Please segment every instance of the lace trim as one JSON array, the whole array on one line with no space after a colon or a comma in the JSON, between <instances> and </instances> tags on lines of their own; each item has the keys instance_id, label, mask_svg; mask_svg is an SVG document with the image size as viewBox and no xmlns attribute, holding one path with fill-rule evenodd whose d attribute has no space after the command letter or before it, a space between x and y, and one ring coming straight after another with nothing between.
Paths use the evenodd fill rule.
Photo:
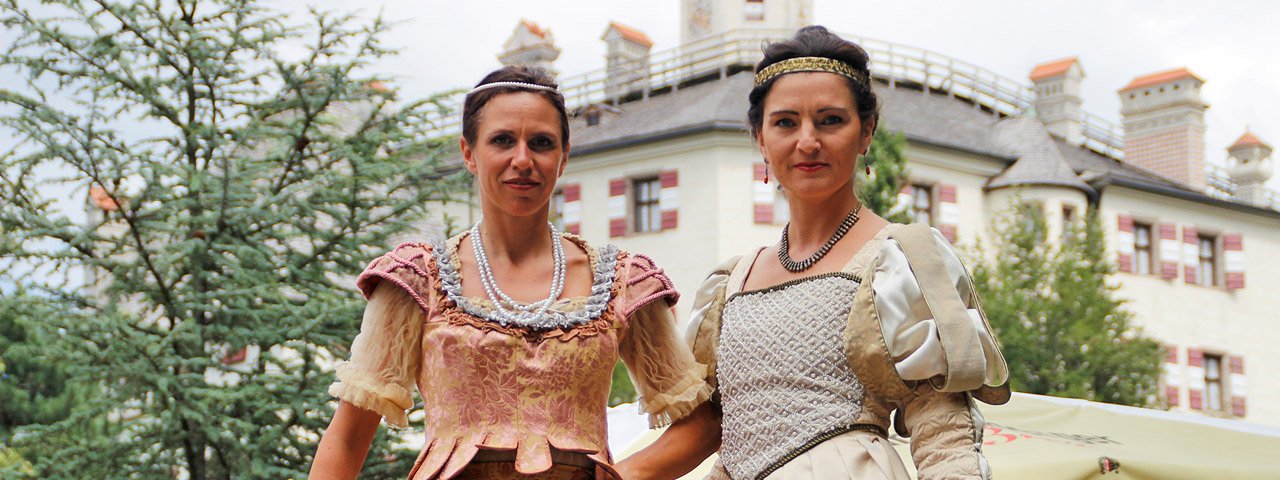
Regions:
<instances>
[{"instance_id":1,"label":"lace trim","mask_svg":"<svg viewBox=\"0 0 1280 480\"><path fill-rule=\"evenodd\" d=\"M531 340L543 340L555 338L566 341L579 337L594 336L609 330L616 312L611 299L618 297L623 282L616 282L618 264L627 256L614 246L607 245L598 250L590 247L584 240L574 234L564 233L563 237L578 245L587 253L593 269L592 295L559 300L555 306L583 304L578 309L566 311L548 309L545 321L531 325L507 324L492 314L492 305L487 299L473 298L462 295L457 248L461 235L445 241L432 241L431 250L434 262L430 269L439 273L433 276L432 287L443 294L440 315L452 325L469 326L487 332L491 331L513 336L525 337Z\"/></svg>"},{"instance_id":2,"label":"lace trim","mask_svg":"<svg viewBox=\"0 0 1280 480\"><path fill-rule=\"evenodd\" d=\"M695 364L677 384L671 387L668 391L640 398L640 407L649 417L649 428L660 428L668 426L691 413L694 409L710 398L714 389L704 381L708 367L700 364Z\"/></svg>"},{"instance_id":3,"label":"lace trim","mask_svg":"<svg viewBox=\"0 0 1280 480\"><path fill-rule=\"evenodd\" d=\"M355 376L346 369L346 361L336 368L338 381L330 385L328 392L334 397L366 410L372 411L383 416L388 425L397 428L408 428L407 410L413 406L411 394L405 387L392 383L379 385Z\"/></svg>"}]
</instances>

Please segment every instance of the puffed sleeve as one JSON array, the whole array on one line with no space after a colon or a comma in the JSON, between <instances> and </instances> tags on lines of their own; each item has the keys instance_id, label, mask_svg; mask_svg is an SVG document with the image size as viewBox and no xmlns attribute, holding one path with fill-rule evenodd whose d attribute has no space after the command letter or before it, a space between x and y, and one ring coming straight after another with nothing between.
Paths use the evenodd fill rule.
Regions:
<instances>
[{"instance_id":1,"label":"puffed sleeve","mask_svg":"<svg viewBox=\"0 0 1280 480\"><path fill-rule=\"evenodd\" d=\"M620 343L620 355L627 366L640 397L640 408L649 415L650 428L664 427L685 416L710 397L711 389L705 382L706 366L697 362L678 334L673 308L678 296L668 278L645 256L634 256L626 259L622 277L618 281L626 282L623 293L627 326L627 332Z\"/></svg>"},{"instance_id":2,"label":"puffed sleeve","mask_svg":"<svg viewBox=\"0 0 1280 480\"><path fill-rule=\"evenodd\" d=\"M948 242L936 229L927 229L922 225L912 225L895 232L881 244L870 276L875 308L885 343L897 374L910 390L898 408L898 432L910 435L912 456L920 479L990 479L990 471L981 450L983 421L973 399L976 394L989 403L1003 403L1008 400L1007 366L983 313L968 273Z\"/></svg>"},{"instance_id":3,"label":"puffed sleeve","mask_svg":"<svg viewBox=\"0 0 1280 480\"><path fill-rule=\"evenodd\" d=\"M715 372L717 363L716 350L719 341L721 318L726 297L726 291L730 275L742 257L736 256L716 267L706 278L696 292L691 312L689 324L686 328L685 337L688 346L693 352L696 361L707 366L706 382L714 391L718 386Z\"/></svg>"},{"instance_id":4,"label":"puffed sleeve","mask_svg":"<svg viewBox=\"0 0 1280 480\"><path fill-rule=\"evenodd\" d=\"M420 362L420 340L424 315L429 296L422 294L425 260L423 248L402 246L374 261L357 282L362 292L368 299L360 331L352 343L348 360L339 364L336 370L337 381L328 388L330 394L353 405L382 415L389 426L404 427L408 425L406 412L413 406L411 394Z\"/></svg>"},{"instance_id":5,"label":"puffed sleeve","mask_svg":"<svg viewBox=\"0 0 1280 480\"><path fill-rule=\"evenodd\" d=\"M871 277L875 304L883 335L899 376L906 381L928 380L939 390L958 392L1005 385L1008 377L1007 366L979 304L969 274L945 238L935 229L930 229L932 234L914 254L925 258L913 258L911 265L899 239L890 237L881 244ZM931 294L926 299L925 290Z\"/></svg>"}]
</instances>

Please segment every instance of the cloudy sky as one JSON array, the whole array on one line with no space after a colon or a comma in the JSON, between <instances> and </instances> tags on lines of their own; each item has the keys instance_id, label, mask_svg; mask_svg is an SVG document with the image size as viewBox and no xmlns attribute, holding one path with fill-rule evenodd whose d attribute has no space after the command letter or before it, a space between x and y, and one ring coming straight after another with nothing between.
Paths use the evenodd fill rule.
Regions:
<instances>
[{"instance_id":1,"label":"cloudy sky","mask_svg":"<svg viewBox=\"0 0 1280 480\"><path fill-rule=\"evenodd\" d=\"M1219 164L1226 158L1225 147L1241 135L1246 126L1272 145L1280 144L1280 55L1273 50L1280 40L1280 3L1272 0L1236 0L1227 3L1198 0L983 0L965 1L883 0L814 0L814 20L838 32L926 49L987 68L1022 83L1035 63L1078 55L1086 72L1084 109L1118 123L1119 99L1115 91L1138 75L1184 65L1207 81L1202 93L1209 104L1206 159ZM674 48L679 40L679 0L361 0L266 0L266 4L302 21L309 5L323 10L359 9L364 16L382 15L401 24L387 36L387 43L402 48L401 54L376 66L380 73L394 76L406 99L421 97L438 91L470 85L499 65L495 56L520 19L529 19L551 30L563 52L556 65L563 77L601 68L605 49L600 37L610 21L617 21L645 31L655 42L654 51ZM13 72L0 69L0 87L15 80ZM0 46L8 43L12 35L0 30ZM1280 177L1270 183L1280 190Z\"/></svg>"},{"instance_id":2,"label":"cloudy sky","mask_svg":"<svg viewBox=\"0 0 1280 480\"><path fill-rule=\"evenodd\" d=\"M978 65L1023 83L1035 63L1078 55L1086 72L1084 109L1118 123L1119 100L1116 91L1135 76L1184 65L1207 81L1202 92L1209 104L1206 158L1214 162L1225 159L1225 148L1248 127L1271 145L1280 143L1280 56L1270 46L1280 45L1280 2L1265 0L1210 2L1195 0L1054 0L896 1L814 0L814 20L838 32L922 48ZM679 40L679 0L516 1L508 0L439 1L367 0L360 3L361 11L404 22L388 39L405 50L398 58L383 65L410 97L472 84L498 65L496 55L520 18L531 20L551 30L563 52L556 64L562 75L572 75L603 67L604 44L599 38L611 19L644 30L655 42L654 51L676 47ZM324 9L351 8L352 1L282 0L273 3L283 10L302 11L309 4Z\"/></svg>"}]
</instances>

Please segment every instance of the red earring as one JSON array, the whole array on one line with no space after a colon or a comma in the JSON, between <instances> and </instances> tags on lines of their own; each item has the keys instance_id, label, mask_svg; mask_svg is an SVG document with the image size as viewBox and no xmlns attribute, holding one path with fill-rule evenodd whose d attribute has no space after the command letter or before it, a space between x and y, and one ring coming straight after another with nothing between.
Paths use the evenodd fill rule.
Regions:
<instances>
[{"instance_id":1,"label":"red earring","mask_svg":"<svg viewBox=\"0 0 1280 480\"><path fill-rule=\"evenodd\" d=\"M767 184L769 183L769 171L767 163L766 165L764 175L764 183Z\"/></svg>"}]
</instances>

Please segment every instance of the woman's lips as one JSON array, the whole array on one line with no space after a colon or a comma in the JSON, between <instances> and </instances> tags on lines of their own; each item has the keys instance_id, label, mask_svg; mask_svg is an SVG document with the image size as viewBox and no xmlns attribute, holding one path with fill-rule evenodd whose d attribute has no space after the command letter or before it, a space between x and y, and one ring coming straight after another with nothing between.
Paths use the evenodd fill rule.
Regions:
<instances>
[{"instance_id":1,"label":"woman's lips","mask_svg":"<svg viewBox=\"0 0 1280 480\"><path fill-rule=\"evenodd\" d=\"M533 189L541 185L542 183L527 179L514 179L503 182L510 187L519 190L528 190Z\"/></svg>"},{"instance_id":2,"label":"woman's lips","mask_svg":"<svg viewBox=\"0 0 1280 480\"><path fill-rule=\"evenodd\" d=\"M793 168L806 172L813 172L819 170L828 166L828 164L820 162L803 162L803 163L794 164Z\"/></svg>"}]
</instances>

